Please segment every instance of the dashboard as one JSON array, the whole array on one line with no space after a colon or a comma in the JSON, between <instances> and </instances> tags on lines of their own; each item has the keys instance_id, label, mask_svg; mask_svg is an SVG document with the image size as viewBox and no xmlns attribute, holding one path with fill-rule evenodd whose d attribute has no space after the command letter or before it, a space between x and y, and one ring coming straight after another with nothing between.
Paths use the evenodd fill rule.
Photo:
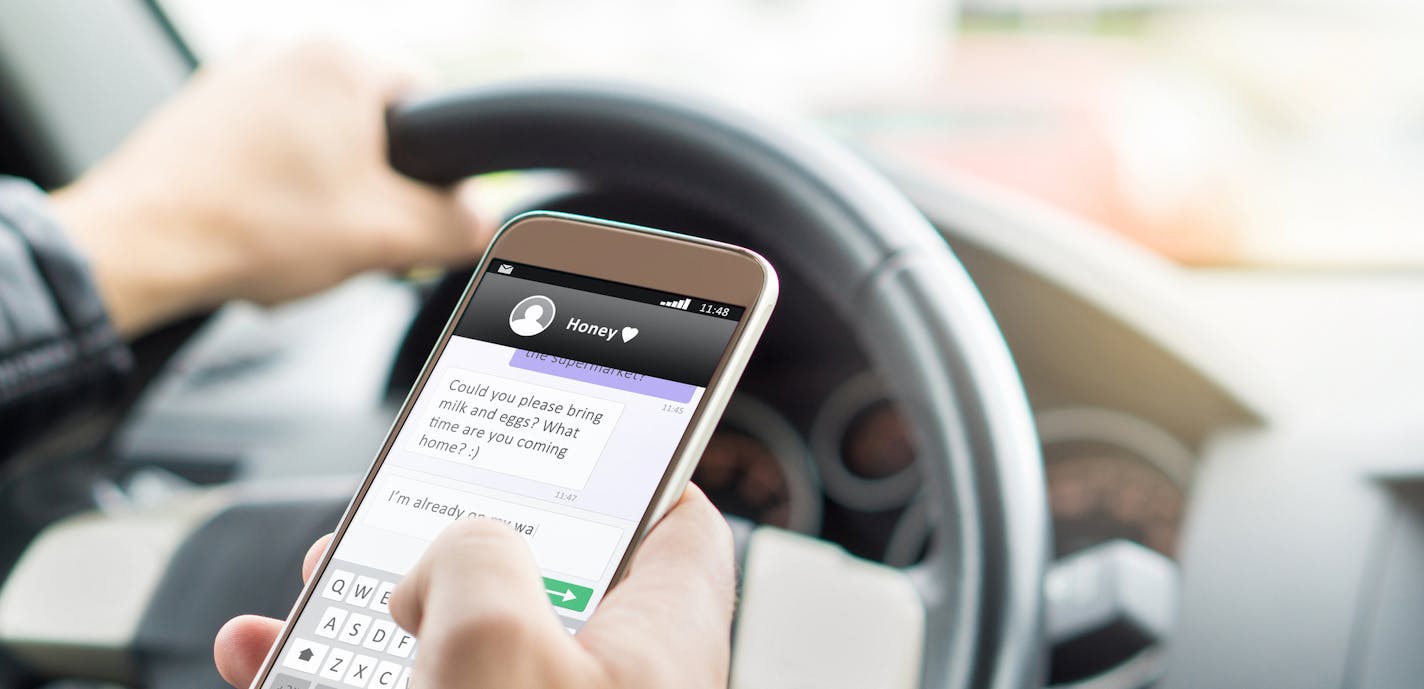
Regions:
<instances>
[{"instance_id":1,"label":"dashboard","mask_svg":"<svg viewBox=\"0 0 1424 689\"><path fill-rule=\"evenodd\" d=\"M796 329L772 327L763 345L772 354L760 356L729 408L694 477L724 511L743 518L833 540L858 555L900 566L916 563L928 541L924 518L916 506L920 481L912 432L873 370L868 369L851 339L805 347ZM1168 557L1176 555L1195 458L1185 442L1156 423L1124 411L1088 406L1060 406L1038 410L1037 417L1056 537L1054 554L1060 558L1115 539L1133 541ZM801 366L792 366L775 352L803 351ZM829 387L823 379L829 370L838 376ZM801 305L793 302L781 307L795 312Z\"/></svg>"}]
</instances>

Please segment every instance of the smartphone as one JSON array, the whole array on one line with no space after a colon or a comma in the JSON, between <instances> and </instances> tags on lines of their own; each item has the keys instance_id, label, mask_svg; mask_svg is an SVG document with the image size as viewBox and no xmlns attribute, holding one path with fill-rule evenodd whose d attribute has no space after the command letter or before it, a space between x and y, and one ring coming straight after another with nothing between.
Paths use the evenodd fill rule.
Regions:
<instances>
[{"instance_id":1,"label":"smartphone","mask_svg":"<svg viewBox=\"0 0 1424 689\"><path fill-rule=\"evenodd\" d=\"M550 604L570 633L577 633L624 571L637 544L680 496L773 309L778 293L778 277L766 260L750 250L712 241L584 217L544 212L519 215L497 233L395 421L392 429L335 532L334 541L304 589L252 689L407 689L419 641L393 622L388 609L392 589L442 530L456 520L476 517L499 520L524 537L535 555Z\"/></svg>"}]
</instances>

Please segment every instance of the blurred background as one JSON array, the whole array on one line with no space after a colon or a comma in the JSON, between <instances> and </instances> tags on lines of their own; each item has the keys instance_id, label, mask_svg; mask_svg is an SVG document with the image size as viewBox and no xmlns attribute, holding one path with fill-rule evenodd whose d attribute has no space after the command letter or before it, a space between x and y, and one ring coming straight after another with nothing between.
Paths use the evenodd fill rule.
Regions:
<instances>
[{"instance_id":1,"label":"blurred background","mask_svg":"<svg viewBox=\"0 0 1424 689\"><path fill-rule=\"evenodd\" d=\"M324 34L425 65L437 89L534 76L598 76L670 86L809 121L869 156L946 238L982 293L1012 353L1036 420L1055 543L1045 589L1053 687L1413 687L1424 677L1424 405L1424 192L1424 1L1410 0L730 0L0 0L0 171L32 172L57 186L103 155L204 61L232 56L250 44ZM189 339L143 393L93 476L78 470L73 502L23 486L39 525L91 508L122 515L130 504L164 507L171 497L233 491L225 553L259 553L247 570L202 558L221 577L284 575L260 609L285 614L297 582L267 560L272 532L249 505L275 492L324 532L344 505L429 350L412 332L433 313L436 332L453 306L432 298L444 279L462 290L464 278L421 270L405 276L366 275L322 296L272 309L230 303ZM728 515L825 539L866 560L904 567L920 559L931 534L911 430L854 332L804 276L785 269L780 309L695 477ZM211 671L208 621L253 608L247 585L207 607L193 605L189 583L180 579L144 610L181 611L197 631L170 633L153 668L173 659L204 675L143 676L129 687L223 687ZM499 202L570 202L529 174L484 177L479 188ZM95 626L87 609L69 621L81 636ZM596 188L634 209L642 199ZM1 528L17 550L31 535ZM292 530L299 558L310 537Z\"/></svg>"},{"instance_id":2,"label":"blurred background","mask_svg":"<svg viewBox=\"0 0 1424 689\"><path fill-rule=\"evenodd\" d=\"M1424 264L1424 69L1424 3L1405 0L970 0L963 5L925 0L620 0L592 3L569 0L359 0L157 0L191 50L200 58L219 57L251 42L323 33L422 60L443 87L528 75L599 75L697 87L728 98L813 117L852 142L938 175L969 176L1068 210L1186 266L1315 270L1411 269Z\"/></svg>"}]
</instances>

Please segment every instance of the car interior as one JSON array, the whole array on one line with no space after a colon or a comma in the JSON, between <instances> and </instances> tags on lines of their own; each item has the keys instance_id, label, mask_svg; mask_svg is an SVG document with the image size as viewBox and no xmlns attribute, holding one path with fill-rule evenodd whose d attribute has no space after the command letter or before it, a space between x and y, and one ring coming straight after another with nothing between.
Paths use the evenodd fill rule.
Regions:
<instances>
[{"instance_id":1,"label":"car interior","mask_svg":"<svg viewBox=\"0 0 1424 689\"><path fill-rule=\"evenodd\" d=\"M963 168L937 159L930 131L942 117L987 140L1032 123L982 123L970 94L929 115L895 101L873 116L843 103L800 117L695 84L558 72L555 66L492 80L473 66L388 113L391 165L432 185L487 178L505 218L527 210L565 211L738 243L761 251L781 272L781 302L693 478L733 525L740 576L731 678L733 687L1407 687L1424 678L1424 422L1424 283L1409 238L1376 262L1356 254L1333 263L1212 259L1199 247L1121 230L1108 218L981 174L986 154L971 151ZM142 385L123 408L0 473L0 676L7 687L223 688L211 656L215 630L237 613L285 617L302 584L296 573L309 544L335 527L472 274L466 269L361 276L314 298L269 309L236 302L134 341ZM174 0L8 0L0 10L0 171L59 188L100 158L215 51L239 39L214 37L235 12ZM864 12L905 11L907 24L938 17L977 63L976 34L1029 21L998 3L899 3ZM1094 15L1110 35L1160 7L1086 2L1049 29ZM1048 174L1054 142L1027 134L994 164ZM1035 87L1073 70L1026 51L1001 78ZM1418 170L1418 68L1412 69L1413 149L1395 151ZM745 3L740 12L812 13L814 3ZM1385 229L1336 227L1342 237L1385 237ZM1149 167L1174 165L1172 155L1141 153ZM1415 205L1359 222L1408 219ZM313 24L343 4L314 2ZM269 3L255 3L253 24L271 20Z\"/></svg>"}]
</instances>

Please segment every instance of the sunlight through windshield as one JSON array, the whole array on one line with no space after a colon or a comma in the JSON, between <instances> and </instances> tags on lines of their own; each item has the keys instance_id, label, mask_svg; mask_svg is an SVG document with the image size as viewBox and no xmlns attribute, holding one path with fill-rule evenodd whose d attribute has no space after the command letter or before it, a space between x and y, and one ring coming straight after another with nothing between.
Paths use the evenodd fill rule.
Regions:
<instances>
[{"instance_id":1,"label":"sunlight through windshield","mask_svg":"<svg viewBox=\"0 0 1424 689\"><path fill-rule=\"evenodd\" d=\"M444 86L535 75L617 77L674 86L768 108L809 114L832 129L935 174L969 175L1093 221L1107 230L1187 265L1359 268L1424 266L1424 193L1424 128L1424 5L1391 0L1206 3L1116 0L980 0L961 7L925 0L570 1L450 0L351 3L332 0L161 0L183 36L202 58L222 56L255 41L325 33L426 63Z\"/></svg>"}]
</instances>

